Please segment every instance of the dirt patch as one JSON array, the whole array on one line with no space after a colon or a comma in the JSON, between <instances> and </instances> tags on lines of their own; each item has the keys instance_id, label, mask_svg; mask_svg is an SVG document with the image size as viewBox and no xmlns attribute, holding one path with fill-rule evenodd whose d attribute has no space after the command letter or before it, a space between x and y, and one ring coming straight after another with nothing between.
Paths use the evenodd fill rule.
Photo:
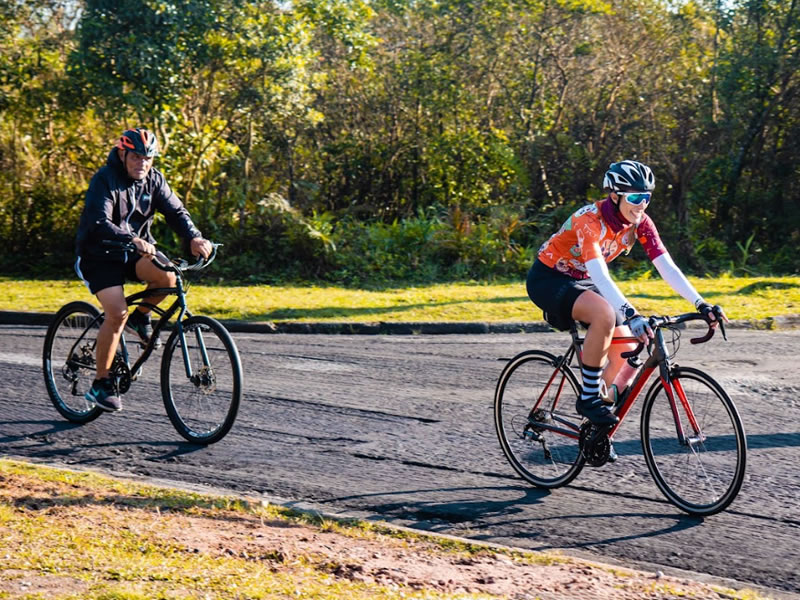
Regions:
<instances>
[{"instance_id":1,"label":"dirt patch","mask_svg":"<svg viewBox=\"0 0 800 600\"><path fill-rule=\"evenodd\" d=\"M55 597L59 595L73 595L78 597L88 589L87 583L73 578L54 575L44 575L29 571L14 569L0 569L0 597L16 598L28 596L47 598Z\"/></svg>"},{"instance_id":2,"label":"dirt patch","mask_svg":"<svg viewBox=\"0 0 800 600\"><path fill-rule=\"evenodd\" d=\"M473 553L443 551L440 545L423 539L399 539L386 535L369 538L354 537L307 527L242 519L232 522L190 518L187 530L163 532L174 541L180 541L195 551L234 555L257 561L268 560L274 569L298 560L308 560L324 566L333 576L393 586L435 590L457 594L480 594L517 600L582 598L603 599L682 598L712 599L731 598L730 591L723 592L698 582L639 571L614 568L564 557L526 553L498 553L490 549Z\"/></svg>"},{"instance_id":3,"label":"dirt patch","mask_svg":"<svg viewBox=\"0 0 800 600\"><path fill-rule=\"evenodd\" d=\"M0 475L0 503L38 519L64 523L79 523L99 536L114 531L160 543L188 556L198 554L222 558L233 557L274 573L296 571L299 566L310 566L327 578L377 584L401 591L436 591L457 599L471 596L523 600L604 599L626 600L679 598L690 599L715 599L740 597L735 593L686 579L607 566L554 555L443 544L434 539L400 532L400 536L340 526L334 522L323 521L321 528L269 516L269 509L253 501L248 512L210 508L170 508L138 496L84 489L80 486ZM5 598L52 597L73 594L79 597L88 584L74 577L24 568L4 569L0 565L0 596ZM15 532L6 531L0 518L1 557L9 558ZM758 598L749 592L741 597Z\"/></svg>"}]
</instances>

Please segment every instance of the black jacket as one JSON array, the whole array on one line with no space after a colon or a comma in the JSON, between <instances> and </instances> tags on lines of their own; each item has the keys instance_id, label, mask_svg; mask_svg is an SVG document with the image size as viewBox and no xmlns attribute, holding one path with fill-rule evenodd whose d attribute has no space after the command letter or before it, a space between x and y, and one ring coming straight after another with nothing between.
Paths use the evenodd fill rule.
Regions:
<instances>
[{"instance_id":1,"label":"black jacket","mask_svg":"<svg viewBox=\"0 0 800 600\"><path fill-rule=\"evenodd\" d=\"M156 243L149 230L156 211L163 214L168 225L185 241L202 235L194 225L187 210L170 188L161 172L152 167L145 179L139 181L129 178L115 147L108 156L107 163L91 179L79 225L76 240L76 249L78 256L88 259L98 259L122 262L127 260L126 253L101 245L102 240L132 241L134 237L139 237L151 243Z\"/></svg>"}]
</instances>

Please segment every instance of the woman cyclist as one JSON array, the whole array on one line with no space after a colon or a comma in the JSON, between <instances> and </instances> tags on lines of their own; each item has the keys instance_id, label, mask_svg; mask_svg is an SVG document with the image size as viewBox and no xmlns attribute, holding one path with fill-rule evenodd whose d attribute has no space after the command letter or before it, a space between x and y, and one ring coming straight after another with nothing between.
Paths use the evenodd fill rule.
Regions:
<instances>
[{"instance_id":1,"label":"woman cyclist","mask_svg":"<svg viewBox=\"0 0 800 600\"><path fill-rule=\"evenodd\" d=\"M645 214L655 187L655 178L650 168L638 161L624 160L610 165L604 177L603 188L608 194L605 199L583 207L571 215L558 231L542 245L526 279L529 298L544 312L545 320L558 330L568 330L575 320L588 326L582 350L582 391L576 405L577 412L597 425L614 425L618 420L609 407L615 401L618 388L626 383L636 369L620 356L636 344L611 345L612 336L632 336L644 343L654 335L648 323L625 297L611 278L606 265L623 252L629 253L637 238L661 276L672 288L711 320L727 319L721 308L710 306L695 289L670 257L651 218ZM611 394L601 394L601 379Z\"/></svg>"}]
</instances>

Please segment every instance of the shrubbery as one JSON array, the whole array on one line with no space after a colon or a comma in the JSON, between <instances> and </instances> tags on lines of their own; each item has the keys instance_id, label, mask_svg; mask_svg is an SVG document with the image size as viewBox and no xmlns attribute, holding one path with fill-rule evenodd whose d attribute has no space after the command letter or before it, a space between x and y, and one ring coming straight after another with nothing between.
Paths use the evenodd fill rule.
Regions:
<instances>
[{"instance_id":1,"label":"shrubbery","mask_svg":"<svg viewBox=\"0 0 800 600\"><path fill-rule=\"evenodd\" d=\"M676 261L691 274L763 274L800 272L800 169L800 94L795 93L800 56L790 42L800 37L798 4L778 1L715 3L631 2L455 2L299 0L292 1L64 2L32 0L0 3L0 242L0 274L71 276L74 234L87 184L123 128L139 125L155 130L163 148L157 164L208 237L227 244L215 273L237 281L327 280L354 285L523 277L539 245L579 206L600 196L603 174L611 162L631 157L648 163L657 175L656 195L649 210ZM620 258L614 266L621 275L639 275L650 263ZM158 222L155 235L167 251L178 251L171 233Z\"/></svg>"}]
</instances>

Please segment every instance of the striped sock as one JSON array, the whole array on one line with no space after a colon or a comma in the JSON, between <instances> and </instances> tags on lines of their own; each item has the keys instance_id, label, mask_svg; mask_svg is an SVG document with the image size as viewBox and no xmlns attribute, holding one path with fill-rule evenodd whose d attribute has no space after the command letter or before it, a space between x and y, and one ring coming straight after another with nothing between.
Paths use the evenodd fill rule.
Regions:
<instances>
[{"instance_id":1,"label":"striped sock","mask_svg":"<svg viewBox=\"0 0 800 600\"><path fill-rule=\"evenodd\" d=\"M600 383L602 371L602 367L594 367L583 365L581 370L583 383L581 394L581 399L586 400L590 398L598 396L600 387Z\"/></svg>"}]
</instances>

